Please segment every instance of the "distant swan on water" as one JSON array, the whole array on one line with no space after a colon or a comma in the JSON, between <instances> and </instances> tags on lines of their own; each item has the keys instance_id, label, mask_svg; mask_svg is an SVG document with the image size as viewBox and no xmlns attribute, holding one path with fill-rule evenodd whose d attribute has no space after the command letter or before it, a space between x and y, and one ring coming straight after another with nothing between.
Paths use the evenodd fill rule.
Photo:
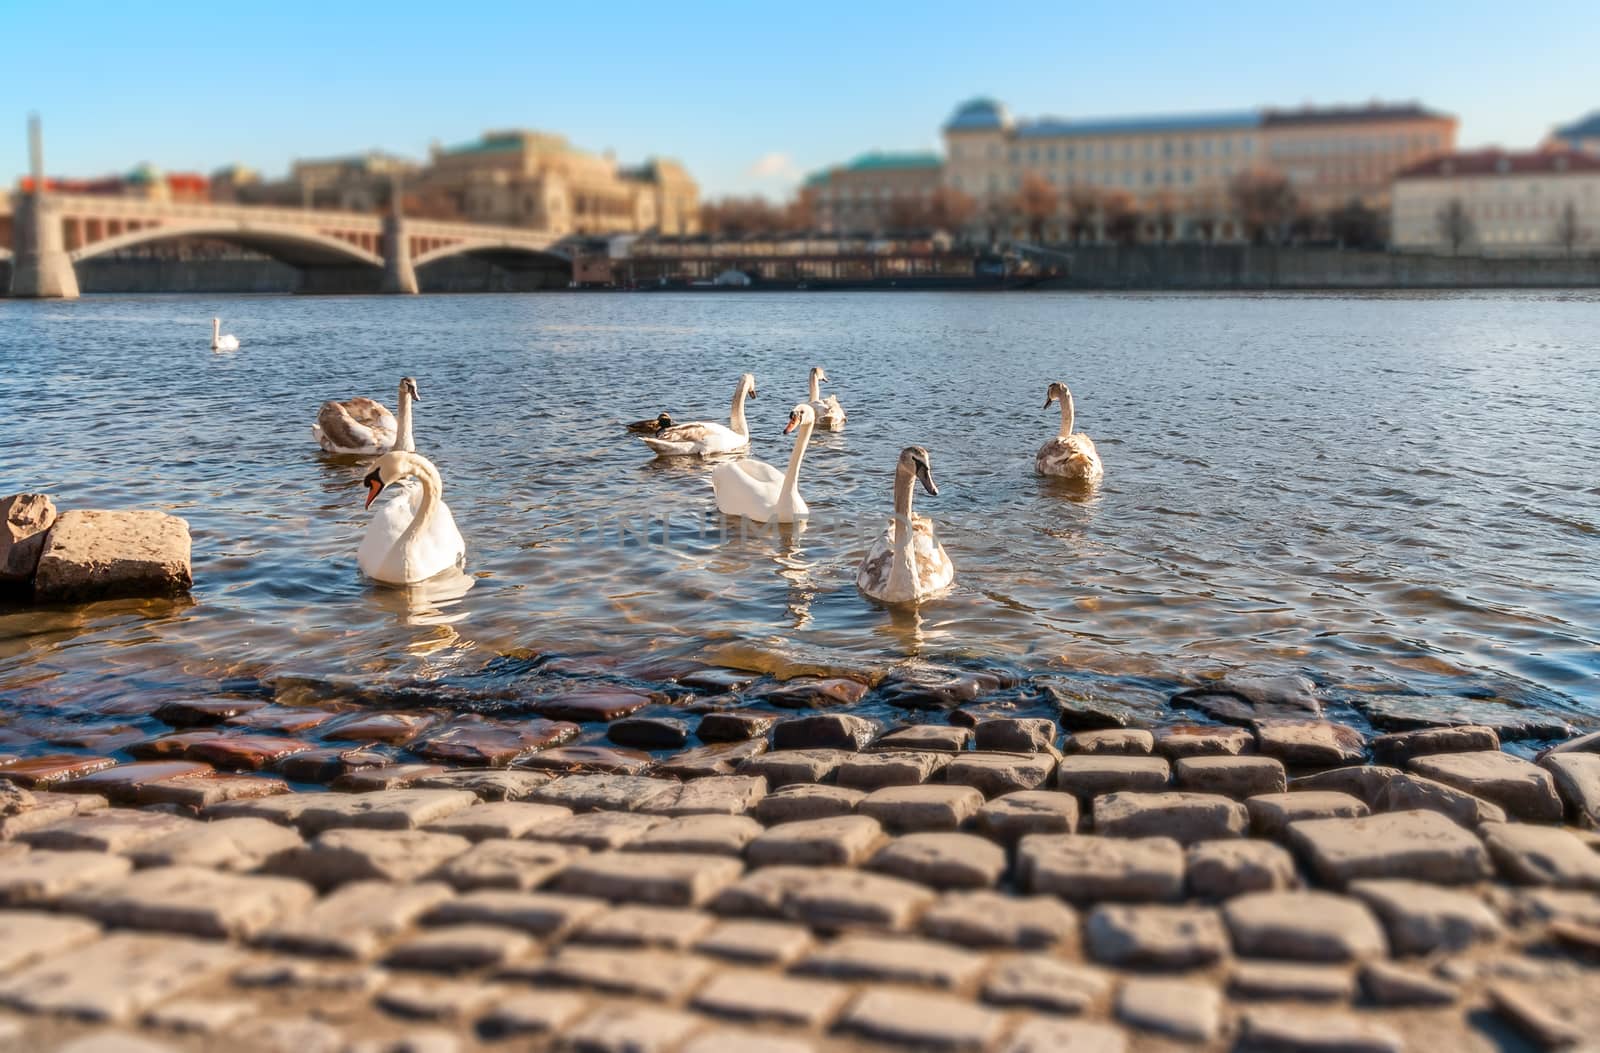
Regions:
<instances>
[{"instance_id":1,"label":"distant swan on water","mask_svg":"<svg viewBox=\"0 0 1600 1053\"><path fill-rule=\"evenodd\" d=\"M380 403L373 399L358 397L343 401L330 400L322 403L311 433L324 451L335 454L360 455L382 454L396 448L398 440L409 441L410 401L419 399L414 379L405 376L400 382L397 397L401 418L407 425L404 437L394 415Z\"/></svg>"},{"instance_id":2,"label":"distant swan on water","mask_svg":"<svg viewBox=\"0 0 1600 1053\"><path fill-rule=\"evenodd\" d=\"M1084 432L1073 433L1075 406L1073 395L1065 382L1053 382L1048 387L1045 409L1055 401L1060 401L1061 421L1058 434L1042 445L1036 456L1036 470L1039 474L1063 479L1085 485L1097 484L1103 477L1104 469L1094 443Z\"/></svg>"},{"instance_id":3,"label":"distant swan on water","mask_svg":"<svg viewBox=\"0 0 1600 1053\"><path fill-rule=\"evenodd\" d=\"M826 431L838 431L843 429L846 421L846 415L837 397L831 394L824 400L820 393L820 384L829 380L823 367L812 367L809 376L809 388L808 399L816 417L816 426Z\"/></svg>"},{"instance_id":4,"label":"distant swan on water","mask_svg":"<svg viewBox=\"0 0 1600 1053\"><path fill-rule=\"evenodd\" d=\"M240 344L236 336L229 334L224 335L220 333L220 318L216 317L212 318L213 328L211 347L212 351L234 351L238 349Z\"/></svg>"}]
</instances>

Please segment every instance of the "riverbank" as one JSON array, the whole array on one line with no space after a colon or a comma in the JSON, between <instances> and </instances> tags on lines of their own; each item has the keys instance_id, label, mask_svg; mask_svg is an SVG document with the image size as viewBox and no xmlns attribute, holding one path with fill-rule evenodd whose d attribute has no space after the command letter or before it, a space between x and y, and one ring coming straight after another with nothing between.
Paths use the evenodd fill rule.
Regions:
<instances>
[{"instance_id":1,"label":"riverbank","mask_svg":"<svg viewBox=\"0 0 1600 1053\"><path fill-rule=\"evenodd\" d=\"M112 701L121 731L85 729L66 751L44 712L13 711L0 762L0 1041L18 1049L104 1050L110 1033L139 1037L138 1050L493 1050L530 1037L559 1049L716 1051L889 1049L1040 1050L1255 1049L1474 1050L1564 1047L1590 1032L1600 966L1600 734L1528 745L1541 732L1504 721L1519 757L1492 725L1462 725L1449 700L1416 700L1402 721L1414 730L1375 735L1327 718L1315 688L1295 679L1218 681L1174 696L1164 719L1143 727L1074 698L1059 698L1054 718L1019 716L1001 672L912 663L872 683L834 674L773 677L692 662L653 670L653 687L570 657L506 656L501 671L549 665L568 680L492 715L464 712L446 682L340 696L297 678L228 681L178 698L134 692ZM897 699L895 720L860 716L867 692Z\"/></svg>"},{"instance_id":2,"label":"riverbank","mask_svg":"<svg viewBox=\"0 0 1600 1053\"><path fill-rule=\"evenodd\" d=\"M1033 252L1034 270L1008 276L883 274L877 277L827 278L790 276L781 261L728 259L725 269L751 274L751 286L714 285L707 281L672 280L665 285L627 281L627 261L615 261L615 283L589 283L586 291L667 291L730 294L757 291L953 291L1033 289L1051 291L1372 291L1600 288L1600 254L1532 258L1460 257L1345 250L1240 246L1172 245L1168 246L1070 246ZM308 276L270 259L178 260L97 259L79 265L79 284L84 293L211 293L376 292L377 274L341 273ZM418 269L422 293L515 292L567 290L570 277L552 270L514 270L469 257L457 257ZM0 289L9 287L8 264L0 260Z\"/></svg>"}]
</instances>

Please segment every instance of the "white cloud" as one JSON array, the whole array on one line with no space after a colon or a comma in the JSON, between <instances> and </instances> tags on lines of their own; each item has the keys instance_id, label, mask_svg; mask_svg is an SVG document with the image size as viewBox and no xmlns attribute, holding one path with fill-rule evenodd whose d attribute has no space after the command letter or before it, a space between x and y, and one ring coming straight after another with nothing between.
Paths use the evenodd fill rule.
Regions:
<instances>
[{"instance_id":1,"label":"white cloud","mask_svg":"<svg viewBox=\"0 0 1600 1053\"><path fill-rule=\"evenodd\" d=\"M759 156L746 170L746 175L752 178L766 180L779 180L790 181L798 178L801 174L799 168L790 155L780 152L770 152Z\"/></svg>"}]
</instances>

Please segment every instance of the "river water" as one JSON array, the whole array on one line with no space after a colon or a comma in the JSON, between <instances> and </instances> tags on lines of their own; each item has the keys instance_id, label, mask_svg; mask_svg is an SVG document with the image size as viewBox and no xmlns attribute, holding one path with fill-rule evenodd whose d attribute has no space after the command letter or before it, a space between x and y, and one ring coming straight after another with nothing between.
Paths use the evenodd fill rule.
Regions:
<instances>
[{"instance_id":1,"label":"river water","mask_svg":"<svg viewBox=\"0 0 1600 1053\"><path fill-rule=\"evenodd\" d=\"M594 654L597 668L680 656L771 671L800 663L873 668L911 656L995 663L1064 676L1091 693L1153 707L1175 688L1226 672L1306 674L1323 690L1493 696L1584 720L1600 711L1600 295L1545 293L1367 295L736 294L368 297L92 297L73 303L0 302L0 492L46 490L61 508L150 507L186 517L193 533L193 603L111 602L50 612L0 609L0 693L26 703L104 708L122 694L202 694L226 676L298 676L374 684L468 677L505 652ZM367 585L356 570L366 463L322 455L308 430L322 399L369 395L392 407L400 375L418 378L417 448L436 462L468 548L467 577L407 593ZM715 512L705 464L657 462L620 424L668 409L679 419L725 419L737 374L754 372L760 397L748 407L756 456L782 468L792 443L780 432L813 364L825 366L850 419L843 433L816 436L799 478L814 517L807 529L744 532ZM954 592L913 612L882 610L855 590L855 564L890 510L894 458L913 442L929 448L939 496L917 495L957 566ZM1033 475L1033 453L1058 425L1042 396L1050 380L1067 380L1107 469L1096 492L1076 494ZM233 355L208 350L212 314L243 342Z\"/></svg>"}]
</instances>

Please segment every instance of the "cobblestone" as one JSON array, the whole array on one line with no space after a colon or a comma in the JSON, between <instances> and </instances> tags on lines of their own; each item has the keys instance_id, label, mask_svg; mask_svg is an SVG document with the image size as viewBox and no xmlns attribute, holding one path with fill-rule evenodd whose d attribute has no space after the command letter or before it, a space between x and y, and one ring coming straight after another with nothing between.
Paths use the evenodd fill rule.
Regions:
<instances>
[{"instance_id":1,"label":"cobblestone","mask_svg":"<svg viewBox=\"0 0 1600 1053\"><path fill-rule=\"evenodd\" d=\"M1106 904L1095 908L1087 917L1084 928L1088 951L1096 961L1120 967L1182 969L1210 965L1228 954L1230 941L1215 909L1190 906L1133 906Z\"/></svg>"},{"instance_id":2,"label":"cobblestone","mask_svg":"<svg viewBox=\"0 0 1600 1053\"><path fill-rule=\"evenodd\" d=\"M327 889L347 882L365 880L408 881L423 878L447 861L470 850L471 842L455 835L409 830L334 829L323 833L311 842L280 857L273 867L275 872L302 879L320 888Z\"/></svg>"},{"instance_id":3,"label":"cobblestone","mask_svg":"<svg viewBox=\"0 0 1600 1053\"><path fill-rule=\"evenodd\" d=\"M614 908L598 914L581 924L571 939L575 942L624 946L651 947L675 950L687 950L716 923L714 916L701 911L676 908L629 905Z\"/></svg>"},{"instance_id":4,"label":"cobblestone","mask_svg":"<svg viewBox=\"0 0 1600 1053\"><path fill-rule=\"evenodd\" d=\"M890 841L873 856L868 864L874 870L941 889L992 887L1007 867L1004 850L987 840L967 833L911 833Z\"/></svg>"},{"instance_id":5,"label":"cobblestone","mask_svg":"<svg viewBox=\"0 0 1600 1053\"><path fill-rule=\"evenodd\" d=\"M1072 940L1077 934L1077 917L1074 911L1053 897L1041 896L1023 897L984 890L946 893L921 918L921 931L927 936L953 943L977 947L1045 948Z\"/></svg>"},{"instance_id":6,"label":"cobblestone","mask_svg":"<svg viewBox=\"0 0 1600 1053\"><path fill-rule=\"evenodd\" d=\"M485 924L521 930L543 939L560 939L609 908L602 899L547 893L480 890L442 901L426 915L425 920L431 924L455 925L466 924Z\"/></svg>"},{"instance_id":7,"label":"cobblestone","mask_svg":"<svg viewBox=\"0 0 1600 1053\"><path fill-rule=\"evenodd\" d=\"M60 1014L96 1021L123 1022L178 992L203 983L240 962L240 952L225 944L146 934L116 934L0 978L0 1003L30 1012Z\"/></svg>"},{"instance_id":8,"label":"cobblestone","mask_svg":"<svg viewBox=\"0 0 1600 1053\"><path fill-rule=\"evenodd\" d=\"M1184 854L1181 845L1168 838L1122 839L1083 835L1029 835L1018 844L1018 866L1020 877L1030 892L1053 893L1074 902L1168 900L1179 899L1183 888Z\"/></svg>"},{"instance_id":9,"label":"cobblestone","mask_svg":"<svg viewBox=\"0 0 1600 1053\"><path fill-rule=\"evenodd\" d=\"M488 889L528 890L538 887L565 868L570 861L587 850L579 846L541 842L495 839L480 842L464 853L449 860L431 874L459 890Z\"/></svg>"},{"instance_id":10,"label":"cobblestone","mask_svg":"<svg viewBox=\"0 0 1600 1053\"><path fill-rule=\"evenodd\" d=\"M866 858L884 839L884 833L878 821L864 814L788 823L768 829L747 845L746 856L752 866L791 865L841 866L854 864Z\"/></svg>"},{"instance_id":11,"label":"cobblestone","mask_svg":"<svg viewBox=\"0 0 1600 1053\"><path fill-rule=\"evenodd\" d=\"M1056 1013L1082 1013L1103 998L1112 988L1111 974L1092 966L1069 962L1047 954L1026 954L1009 957L1000 961L989 974L982 988L982 999L995 1005L1025 1007Z\"/></svg>"},{"instance_id":12,"label":"cobblestone","mask_svg":"<svg viewBox=\"0 0 1600 1053\"><path fill-rule=\"evenodd\" d=\"M259 934L256 943L296 953L364 960L375 955L386 941L404 931L413 921L451 895L449 887L435 882L413 884L367 881L348 884L297 914L278 921Z\"/></svg>"},{"instance_id":13,"label":"cobblestone","mask_svg":"<svg viewBox=\"0 0 1600 1053\"><path fill-rule=\"evenodd\" d=\"M1161 792L1169 787L1172 775L1168 762L1164 758L1110 755L1070 755L1062 759L1056 777L1056 786L1083 801L1090 801L1101 795L1127 791L1140 792Z\"/></svg>"},{"instance_id":14,"label":"cobblestone","mask_svg":"<svg viewBox=\"0 0 1600 1053\"><path fill-rule=\"evenodd\" d=\"M1034 790L1045 786L1056 769L1056 758L1048 754L964 753L957 755L944 770L944 778L949 784L971 786L989 798L1023 790Z\"/></svg>"},{"instance_id":15,"label":"cobblestone","mask_svg":"<svg viewBox=\"0 0 1600 1053\"><path fill-rule=\"evenodd\" d=\"M976 814L976 827L992 837L1009 845L1029 834L1072 833L1076 831L1079 819L1079 806L1076 798L1070 794L1056 791L1016 791L987 802Z\"/></svg>"},{"instance_id":16,"label":"cobblestone","mask_svg":"<svg viewBox=\"0 0 1600 1053\"><path fill-rule=\"evenodd\" d=\"M973 787L962 785L927 785L923 786L892 786L873 791L857 804L856 810L859 815L872 817L888 828L900 831L947 831L957 829L984 804L983 794Z\"/></svg>"},{"instance_id":17,"label":"cobblestone","mask_svg":"<svg viewBox=\"0 0 1600 1053\"><path fill-rule=\"evenodd\" d=\"M1093 809L1094 828L1097 834L1127 837L1169 836L1183 845L1199 841L1243 836L1248 826L1248 817L1244 806L1221 795L1189 792L1146 793L1120 792L1095 798Z\"/></svg>"},{"instance_id":18,"label":"cobblestone","mask_svg":"<svg viewBox=\"0 0 1600 1053\"><path fill-rule=\"evenodd\" d=\"M1003 1019L1000 1015L953 997L899 990L872 990L858 998L845 1012L842 1021L846 1028L873 1039L900 1043L924 1050L982 1050L998 1037Z\"/></svg>"},{"instance_id":19,"label":"cobblestone","mask_svg":"<svg viewBox=\"0 0 1600 1053\"><path fill-rule=\"evenodd\" d=\"M804 784L787 786L766 796L756 805L755 815L758 820L770 826L784 823L852 814L866 792L841 787Z\"/></svg>"},{"instance_id":20,"label":"cobblestone","mask_svg":"<svg viewBox=\"0 0 1600 1053\"><path fill-rule=\"evenodd\" d=\"M142 871L107 883L84 887L60 899L59 906L117 927L152 929L202 937L243 939L251 936L288 913L297 911L311 902L315 893L309 885L288 878L239 875L196 867L160 867Z\"/></svg>"},{"instance_id":21,"label":"cobblestone","mask_svg":"<svg viewBox=\"0 0 1600 1053\"><path fill-rule=\"evenodd\" d=\"M552 885L556 891L600 897L615 900L669 906L697 906L711 899L723 887L739 877L745 868L740 860L724 856L665 852L653 853L602 852L574 859L558 876Z\"/></svg>"}]
</instances>

